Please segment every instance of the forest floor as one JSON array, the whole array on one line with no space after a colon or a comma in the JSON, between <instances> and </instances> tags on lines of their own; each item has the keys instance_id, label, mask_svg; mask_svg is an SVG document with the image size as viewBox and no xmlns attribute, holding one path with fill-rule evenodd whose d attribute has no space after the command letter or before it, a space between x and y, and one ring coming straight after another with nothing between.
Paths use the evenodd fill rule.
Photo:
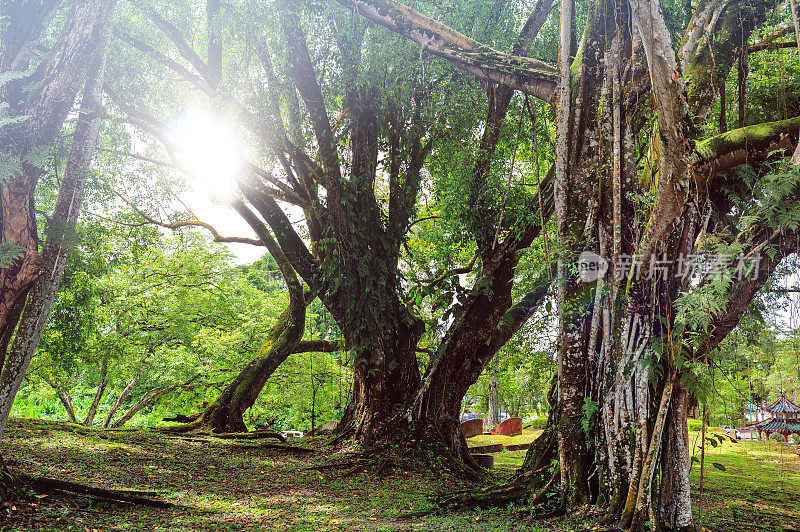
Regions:
<instances>
[{"instance_id":1,"label":"forest floor","mask_svg":"<svg viewBox=\"0 0 800 532\"><path fill-rule=\"evenodd\" d=\"M290 445L315 447L316 453L285 452L263 446L264 442L202 441L172 437L152 431L99 431L62 423L30 420L12 420L0 449L12 468L39 475L111 489L149 490L175 506L166 509L100 501L69 494L35 494L0 504L0 530L109 531L360 530L526 530L594 530L600 513L588 507L583 513L558 519L519 518L514 508L472 511L429 517L401 517L406 513L432 508L427 496L467 486L446 475L392 469L383 476L363 471L346 476L347 469L309 469L316 466L335 463L347 456L347 449L326 448L324 442L300 440ZM707 446L702 506L699 491L699 465L694 463L692 478L695 512L706 530L800 530L800 460L795 447L790 449L773 442L746 442ZM524 459L525 450L498 453L493 477L506 478ZM511 438L483 436L469 444L526 443L535 439L536 433Z\"/></svg>"}]
</instances>

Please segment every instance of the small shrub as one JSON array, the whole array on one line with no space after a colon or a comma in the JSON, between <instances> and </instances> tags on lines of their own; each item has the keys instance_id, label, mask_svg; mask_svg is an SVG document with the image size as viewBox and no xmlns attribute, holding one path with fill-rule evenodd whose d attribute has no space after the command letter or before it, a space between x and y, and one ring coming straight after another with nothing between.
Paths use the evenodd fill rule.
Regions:
<instances>
[{"instance_id":1,"label":"small shrub","mask_svg":"<svg viewBox=\"0 0 800 532\"><path fill-rule=\"evenodd\" d=\"M698 432L702 430L702 420L700 419L689 419L687 420L688 428L690 431L698 431Z\"/></svg>"},{"instance_id":2,"label":"small shrub","mask_svg":"<svg viewBox=\"0 0 800 532\"><path fill-rule=\"evenodd\" d=\"M523 429L541 430L545 428L547 424L547 417L543 416L533 420L523 425Z\"/></svg>"}]
</instances>

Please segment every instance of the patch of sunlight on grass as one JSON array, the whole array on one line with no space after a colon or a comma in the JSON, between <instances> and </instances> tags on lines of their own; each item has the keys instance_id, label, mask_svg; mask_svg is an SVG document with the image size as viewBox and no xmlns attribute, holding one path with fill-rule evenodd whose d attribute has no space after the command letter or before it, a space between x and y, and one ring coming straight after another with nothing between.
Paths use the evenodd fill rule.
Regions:
<instances>
[{"instance_id":1,"label":"patch of sunlight on grass","mask_svg":"<svg viewBox=\"0 0 800 532\"><path fill-rule=\"evenodd\" d=\"M480 435L467 439L468 446L472 447L499 443L505 445L526 444L531 443L540 436L543 430L533 430L532 432L524 431L522 435L516 436L506 436Z\"/></svg>"},{"instance_id":2,"label":"patch of sunlight on grass","mask_svg":"<svg viewBox=\"0 0 800 532\"><path fill-rule=\"evenodd\" d=\"M526 455L527 450L521 450L517 451L505 451L491 455L495 458L494 463L495 469L508 470L515 470L522 466Z\"/></svg>"}]
</instances>

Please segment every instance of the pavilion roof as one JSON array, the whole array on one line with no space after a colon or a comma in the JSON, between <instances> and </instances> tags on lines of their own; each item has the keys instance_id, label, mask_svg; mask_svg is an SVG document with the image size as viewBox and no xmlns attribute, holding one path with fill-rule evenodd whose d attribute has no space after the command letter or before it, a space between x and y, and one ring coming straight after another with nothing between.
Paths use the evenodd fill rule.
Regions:
<instances>
[{"instance_id":1,"label":"pavilion roof","mask_svg":"<svg viewBox=\"0 0 800 532\"><path fill-rule=\"evenodd\" d=\"M789 420L767 419L752 425L763 431L775 432L784 434L795 433L800 433L800 421L796 420Z\"/></svg>"},{"instance_id":2,"label":"pavilion roof","mask_svg":"<svg viewBox=\"0 0 800 532\"><path fill-rule=\"evenodd\" d=\"M775 413L793 413L800 414L800 406L799 406L788 400L785 396L781 396L781 397L769 405L766 409L768 412Z\"/></svg>"}]
</instances>

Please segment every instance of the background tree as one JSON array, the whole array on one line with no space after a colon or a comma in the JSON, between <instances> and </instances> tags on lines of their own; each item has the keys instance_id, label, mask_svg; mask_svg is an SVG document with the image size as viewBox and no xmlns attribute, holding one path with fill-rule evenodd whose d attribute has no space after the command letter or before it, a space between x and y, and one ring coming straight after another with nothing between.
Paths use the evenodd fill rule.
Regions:
<instances>
[{"instance_id":1,"label":"background tree","mask_svg":"<svg viewBox=\"0 0 800 532\"><path fill-rule=\"evenodd\" d=\"M42 330L59 282L65 258L64 243L67 228L74 224L99 125L97 102L114 1L78 1L66 7L66 18L62 19L61 2L47 1L33 5L27 2L8 1L0 4L3 20L0 26L0 105L0 126L3 130L0 151L2 162L0 200L3 267L0 271L3 279L0 295L0 436ZM86 114L75 135L61 197L54 213L55 224L42 254L40 250L35 217L34 192L39 179L49 161L49 154L82 86L85 90L83 110ZM39 45L43 43L54 18L62 28L43 56L39 56ZM16 337L17 346L9 352L9 345L20 320L22 325ZM10 480L2 464L3 491ZM36 284L42 268L51 276ZM23 311L30 290L35 292L30 305Z\"/></svg>"}]
</instances>

